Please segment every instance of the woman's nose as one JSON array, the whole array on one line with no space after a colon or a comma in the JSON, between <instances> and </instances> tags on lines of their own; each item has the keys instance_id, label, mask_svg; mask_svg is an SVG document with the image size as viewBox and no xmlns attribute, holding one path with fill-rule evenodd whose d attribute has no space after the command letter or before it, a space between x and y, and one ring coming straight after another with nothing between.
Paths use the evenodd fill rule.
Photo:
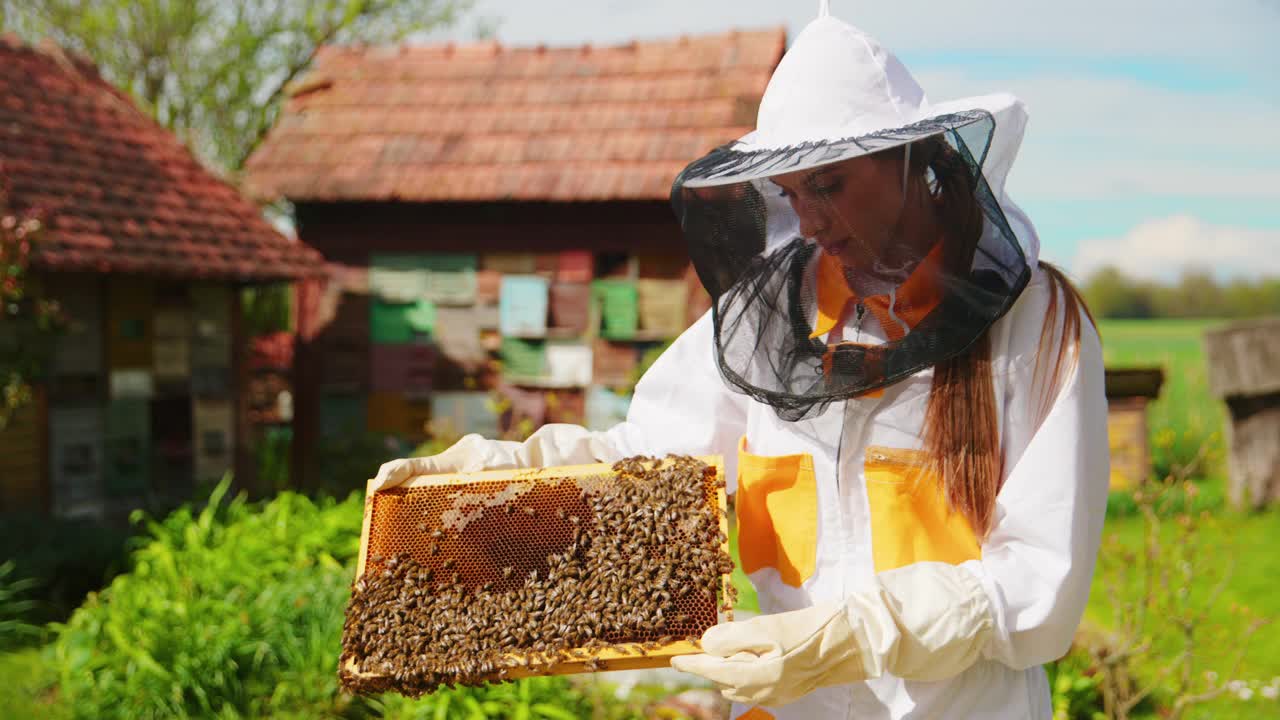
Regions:
<instances>
[{"instance_id":1,"label":"woman's nose","mask_svg":"<svg viewBox=\"0 0 1280 720\"><path fill-rule=\"evenodd\" d=\"M812 239L830 228L830 220L825 210L814 203L797 203L794 207L800 221L799 229L801 236Z\"/></svg>"}]
</instances>

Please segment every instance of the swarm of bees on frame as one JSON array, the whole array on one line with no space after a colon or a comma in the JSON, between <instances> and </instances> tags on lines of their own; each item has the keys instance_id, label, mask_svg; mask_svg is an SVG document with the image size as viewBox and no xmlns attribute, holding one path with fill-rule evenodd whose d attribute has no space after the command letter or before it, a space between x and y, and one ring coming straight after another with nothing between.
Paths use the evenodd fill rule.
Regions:
<instances>
[{"instance_id":1,"label":"swarm of bees on frame","mask_svg":"<svg viewBox=\"0 0 1280 720\"><path fill-rule=\"evenodd\" d=\"M515 544L541 552L546 548L528 527L563 527L565 535L546 556L475 572L449 558L450 529L418 524L416 530L425 543L425 557L402 552L388 557L370 556L364 575L354 583L343 632L339 674L344 688L355 693L394 691L415 697L445 686L474 685L505 678L516 666L532 672L550 672L563 663L577 663L588 672L609 669L598 653L606 648L625 655L645 655L679 639L693 642L717 620L717 610L730 610L734 597L716 594L734 564L723 548L720 511L708 501L708 486L714 474L706 464L687 455L662 458L632 457L613 464L614 477L585 487L566 481L560 486L573 488L573 496L559 495L555 508L519 496L483 510L513 530ZM538 481L551 489L555 481Z\"/></svg>"}]
</instances>

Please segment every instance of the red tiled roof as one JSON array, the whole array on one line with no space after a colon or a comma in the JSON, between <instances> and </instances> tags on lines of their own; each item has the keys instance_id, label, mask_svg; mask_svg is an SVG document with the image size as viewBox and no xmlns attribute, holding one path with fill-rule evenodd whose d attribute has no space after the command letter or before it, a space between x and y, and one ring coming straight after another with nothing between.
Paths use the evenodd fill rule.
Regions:
<instances>
[{"instance_id":1,"label":"red tiled roof","mask_svg":"<svg viewBox=\"0 0 1280 720\"><path fill-rule=\"evenodd\" d=\"M48 213L48 230L33 259L33 265L53 270L79 270L249 281L293 278L322 272L320 257L312 248L284 237L262 215L258 207L200 165L179 140L138 109L125 94L107 83L87 59L71 56L50 45L30 47L10 36L0 37L0 174L8 183L12 202L19 207L43 207Z\"/></svg>"},{"instance_id":2,"label":"red tiled roof","mask_svg":"<svg viewBox=\"0 0 1280 720\"><path fill-rule=\"evenodd\" d=\"M554 201L667 199L674 176L690 161L752 129L760 97L786 46L784 28L603 47L509 49L496 44L383 48L325 47L311 72L296 87L275 128L248 162L247 190L256 195L306 201L400 200L417 201L549 200Z\"/></svg>"}]
</instances>

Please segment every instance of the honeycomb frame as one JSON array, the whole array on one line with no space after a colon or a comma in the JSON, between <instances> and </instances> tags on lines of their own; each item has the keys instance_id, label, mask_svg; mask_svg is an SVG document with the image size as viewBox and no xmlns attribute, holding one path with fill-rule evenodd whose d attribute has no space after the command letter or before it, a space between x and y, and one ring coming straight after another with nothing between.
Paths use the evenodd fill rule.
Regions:
<instances>
[{"instance_id":1,"label":"honeycomb frame","mask_svg":"<svg viewBox=\"0 0 1280 720\"><path fill-rule=\"evenodd\" d=\"M374 554L371 539L390 531L378 520L390 514L378 512L380 505L389 500L394 503L396 499L417 488L454 487L486 483L529 484L570 481L595 480L617 477L612 465L603 463L530 469L513 469L415 476L399 486L374 492L376 481L371 479L367 482L357 567L354 582L363 578ZM684 639L677 639L667 643L647 643L648 650L639 655L620 652L609 647L601 649L569 648L574 654L549 665L526 666L524 653L510 653L504 680L539 676L667 667L673 657L701 653L699 645ZM698 456L697 459L713 470L713 492L708 493L708 503L715 514L723 539L719 549L729 555L727 503L724 479L724 465L722 456ZM707 609L717 617L716 622L730 621L734 617L730 602L721 607L722 600L733 597L731 573L719 573L719 580ZM380 678L383 674L360 672L355 658L348 660L345 670L359 678ZM433 532L436 528L418 526L413 528L419 532Z\"/></svg>"}]
</instances>

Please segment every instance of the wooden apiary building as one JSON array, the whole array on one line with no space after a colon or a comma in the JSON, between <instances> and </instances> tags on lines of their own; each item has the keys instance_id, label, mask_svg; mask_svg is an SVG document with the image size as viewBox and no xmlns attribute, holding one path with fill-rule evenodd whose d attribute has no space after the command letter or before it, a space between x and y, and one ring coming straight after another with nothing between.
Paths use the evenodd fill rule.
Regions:
<instances>
[{"instance_id":1,"label":"wooden apiary building","mask_svg":"<svg viewBox=\"0 0 1280 720\"><path fill-rule=\"evenodd\" d=\"M118 518L136 507L163 505L186 499L196 483L215 480L232 468L241 483L252 474L247 449L245 334L240 322L239 289L248 285L297 280L323 271L318 253L281 235L264 219L258 207L204 168L176 138L139 110L125 94L108 84L89 61L47 45L36 48L7 37L0 39L0 171L8 203L15 211L42 210L46 226L31 255L30 296L58 301L70 320L69 332L54 339L43 376L36 378L35 399L0 436L0 510Z\"/></svg>"},{"instance_id":2,"label":"wooden apiary building","mask_svg":"<svg viewBox=\"0 0 1280 720\"><path fill-rule=\"evenodd\" d=\"M494 43L396 48L324 48L309 75L297 84L273 131L247 164L249 189L262 198L286 198L295 205L298 235L330 263L329 281L299 286L299 343L295 363L295 473L301 486L315 482L315 448L327 438L372 432L419 442L430 432L495 434L545 422L611 423L625 407L610 389L630 384L643 353L677 335L710 304L689 266L683 239L668 202L671 182L688 161L749 131L768 79L783 53L786 32L780 29L633 43L619 47L509 48Z\"/></svg>"}]
</instances>

